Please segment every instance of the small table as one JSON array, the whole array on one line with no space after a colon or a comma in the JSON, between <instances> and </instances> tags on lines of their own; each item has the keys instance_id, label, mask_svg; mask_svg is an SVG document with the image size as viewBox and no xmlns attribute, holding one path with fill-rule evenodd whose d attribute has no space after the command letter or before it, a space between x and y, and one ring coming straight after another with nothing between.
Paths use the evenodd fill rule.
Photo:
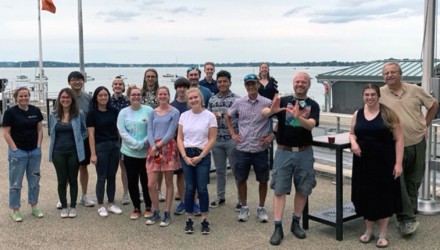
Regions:
<instances>
[{"instance_id":1,"label":"small table","mask_svg":"<svg viewBox=\"0 0 440 250\"><path fill-rule=\"evenodd\" d=\"M343 240L343 222L345 222L360 217L355 211L352 203L343 205L343 150L351 147L349 140L349 133L341 133L339 134L335 134L335 143L328 143L328 135L314 137L312 145L325 148L334 149L336 150L336 207L327 209L323 211L315 212L309 215L308 206L308 201L305 207L303 214L303 229L309 229L309 219L331 226L336 227L336 238L339 242Z\"/></svg>"}]
</instances>

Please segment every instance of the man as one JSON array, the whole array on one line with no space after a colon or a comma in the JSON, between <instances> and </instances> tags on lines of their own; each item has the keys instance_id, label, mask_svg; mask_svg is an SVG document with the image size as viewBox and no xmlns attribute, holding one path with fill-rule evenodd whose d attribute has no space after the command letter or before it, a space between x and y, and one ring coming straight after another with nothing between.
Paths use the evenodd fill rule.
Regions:
<instances>
[{"instance_id":1,"label":"man","mask_svg":"<svg viewBox=\"0 0 440 250\"><path fill-rule=\"evenodd\" d=\"M81 72L75 71L68 74L68 83L76 96L79 109L83 111L86 118L88 113L90 100L92 99L92 96L84 92L83 93L84 80L84 76ZM90 163L90 156L91 156L89 143L88 138L84 140L84 146L86 158L81 162L80 161L79 177L82 191L82 195L80 199L80 203L87 207L93 207L95 203L94 201L90 199L87 195L88 182L89 176L87 167Z\"/></svg>"},{"instance_id":2,"label":"man","mask_svg":"<svg viewBox=\"0 0 440 250\"><path fill-rule=\"evenodd\" d=\"M204 100L204 107L206 108L208 105L209 100L212 95L209 89L205 87L199 85L199 81L201 74L201 73L200 69L196 66L192 66L187 69L187 78L190 82L190 86L192 87L199 88L203 96Z\"/></svg>"},{"instance_id":3,"label":"man","mask_svg":"<svg viewBox=\"0 0 440 250\"><path fill-rule=\"evenodd\" d=\"M176 96L175 100L171 104L172 106L179 110L180 114L188 110L188 106L187 101L186 92L190 87L190 82L185 78L178 78L174 83L174 87L176 92ZM178 192L180 198L180 202L176 208L174 214L177 215L182 215L185 210L184 200L185 194L185 186L183 170L182 168L175 171L177 178L176 184Z\"/></svg>"},{"instance_id":4,"label":"man","mask_svg":"<svg viewBox=\"0 0 440 250\"><path fill-rule=\"evenodd\" d=\"M113 94L110 99L111 106L115 108L119 111L124 108L129 106L130 102L123 93L125 92L125 84L121 76L116 76L112 83ZM121 171L121 178L123 190L123 194L121 202L124 205L128 205L130 202L128 191L128 183L126 170L125 165L123 158L123 154L120 154L120 159L119 163Z\"/></svg>"},{"instance_id":5,"label":"man","mask_svg":"<svg viewBox=\"0 0 440 250\"><path fill-rule=\"evenodd\" d=\"M215 66L213 62L207 62L204 64L204 68L205 78L199 82L200 85L209 89L213 95L217 94L219 91L216 80L213 79L213 76L215 72Z\"/></svg>"},{"instance_id":6,"label":"man","mask_svg":"<svg viewBox=\"0 0 440 250\"><path fill-rule=\"evenodd\" d=\"M306 72L298 72L293 79L293 86L294 94L280 98L278 95L275 96L271 107L262 110L263 116L268 117L274 115L278 118L277 149L272 174L271 188L274 190L273 206L274 214L275 230L270 240L270 244L275 245L279 245L284 237L282 226L283 211L286 203L286 194L291 193L292 179L295 186L294 205L294 212L292 218L291 231L297 238L302 239L306 237L305 233L300 227L299 222L308 197L316 185L316 181L313 167L314 159L312 145L313 138L311 132L313 128L319 125L319 105L313 100L308 98L307 94L311 84L310 77Z\"/></svg>"},{"instance_id":7,"label":"man","mask_svg":"<svg viewBox=\"0 0 440 250\"><path fill-rule=\"evenodd\" d=\"M384 65L382 72L386 86L381 87L381 95L380 102L386 105L395 111L399 116L404 136L404 145L403 172L400 178L402 198L402 212L397 214L398 226L399 230L402 235L409 235L415 232L420 223L416 221L415 213L417 213L417 202L418 190L424 175L425 165L426 137L426 130L435 116L438 108L438 102L420 87L414 84L409 84L402 81L402 71L399 64L395 62L389 62ZM423 105L427 110L425 117L421 109Z\"/></svg>"},{"instance_id":8,"label":"man","mask_svg":"<svg viewBox=\"0 0 440 250\"><path fill-rule=\"evenodd\" d=\"M227 159L231 167L234 168L236 162L235 157L235 153L236 143L232 138L225 121L225 114L239 96L235 94L230 90L231 84L231 74L227 71L222 70L217 73L217 81L216 81L219 92L210 98L208 108L216 117L218 122L218 126L216 143L212 149L212 153L216 170L217 188L217 199L210 203L211 209L225 204L225 193L227 165ZM232 124L234 132L238 133L238 117L237 115L232 118ZM237 205L241 209L239 201Z\"/></svg>"},{"instance_id":9,"label":"man","mask_svg":"<svg viewBox=\"0 0 440 250\"><path fill-rule=\"evenodd\" d=\"M268 147L274 136L270 129L269 119L261 114L262 109L271 105L271 100L259 95L258 90L260 85L257 75L250 74L244 77L244 84L248 95L236 100L228 110L225 118L228 128L233 140L237 143L236 152L236 157L237 163L235 164L234 173L239 192L239 196L242 206L238 217L238 221L243 222L247 221L249 217L249 209L247 205L247 180L252 165L255 172L256 178L259 183L259 206L257 209L257 215L260 222L267 222L268 219L267 212L264 206L267 193L267 183L269 179ZM238 123L239 133L237 134L232 123L232 117L239 116Z\"/></svg>"}]
</instances>

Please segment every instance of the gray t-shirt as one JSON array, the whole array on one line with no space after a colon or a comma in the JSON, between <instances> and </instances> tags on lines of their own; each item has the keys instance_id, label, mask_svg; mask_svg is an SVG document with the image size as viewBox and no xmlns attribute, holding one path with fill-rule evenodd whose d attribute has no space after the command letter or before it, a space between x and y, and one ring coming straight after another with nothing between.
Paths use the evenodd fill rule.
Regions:
<instances>
[{"instance_id":1,"label":"gray t-shirt","mask_svg":"<svg viewBox=\"0 0 440 250\"><path fill-rule=\"evenodd\" d=\"M79 109L82 110L86 118L89 111L89 104L92 99L92 97L91 95L84 92L81 92L81 95L77 96L77 100Z\"/></svg>"}]
</instances>

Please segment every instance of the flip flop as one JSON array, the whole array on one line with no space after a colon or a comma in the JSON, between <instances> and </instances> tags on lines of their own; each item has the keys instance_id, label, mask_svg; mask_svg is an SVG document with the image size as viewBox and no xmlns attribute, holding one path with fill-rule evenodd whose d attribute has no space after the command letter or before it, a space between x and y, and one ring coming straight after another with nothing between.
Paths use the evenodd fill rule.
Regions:
<instances>
[{"instance_id":1,"label":"flip flop","mask_svg":"<svg viewBox=\"0 0 440 250\"><path fill-rule=\"evenodd\" d=\"M366 243L364 244L371 242L375 238L374 234L368 234L366 233L362 235L359 239L359 241L362 243Z\"/></svg>"},{"instance_id":2,"label":"flip flop","mask_svg":"<svg viewBox=\"0 0 440 250\"><path fill-rule=\"evenodd\" d=\"M379 237L377 242L376 245L377 248L384 248L388 247L389 242L387 238L383 237Z\"/></svg>"}]
</instances>

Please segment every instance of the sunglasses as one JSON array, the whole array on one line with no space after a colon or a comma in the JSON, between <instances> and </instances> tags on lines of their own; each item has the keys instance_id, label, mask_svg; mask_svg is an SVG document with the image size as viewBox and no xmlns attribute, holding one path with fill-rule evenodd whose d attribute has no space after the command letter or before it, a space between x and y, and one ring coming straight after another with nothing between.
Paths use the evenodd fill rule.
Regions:
<instances>
[{"instance_id":1,"label":"sunglasses","mask_svg":"<svg viewBox=\"0 0 440 250\"><path fill-rule=\"evenodd\" d=\"M258 76L254 74L249 74L244 77L244 82L246 82L250 80L258 80Z\"/></svg>"},{"instance_id":2,"label":"sunglasses","mask_svg":"<svg viewBox=\"0 0 440 250\"><path fill-rule=\"evenodd\" d=\"M188 66L187 71L198 70L199 69L198 66L190 66L192 67L189 67Z\"/></svg>"}]
</instances>

